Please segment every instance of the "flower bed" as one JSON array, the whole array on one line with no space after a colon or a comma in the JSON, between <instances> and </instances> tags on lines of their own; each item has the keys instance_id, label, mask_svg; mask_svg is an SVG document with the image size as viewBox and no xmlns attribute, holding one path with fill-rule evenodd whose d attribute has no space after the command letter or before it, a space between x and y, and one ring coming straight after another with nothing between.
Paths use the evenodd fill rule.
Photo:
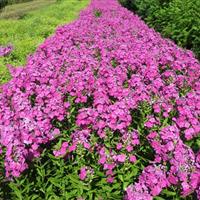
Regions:
<instances>
[{"instance_id":1,"label":"flower bed","mask_svg":"<svg viewBox=\"0 0 200 200\"><path fill-rule=\"evenodd\" d=\"M155 196L159 195L162 189L172 186L176 186L181 189L181 194L185 197L199 188L199 157L198 148L191 148L188 141L197 141L200 131L200 66L191 51L186 51L176 46L172 41L164 39L136 16L122 7L114 0L93 0L88 8L81 13L79 20L67 25L58 28L53 36L47 39L28 60L25 67L9 68L13 77L11 81L1 87L0 100L0 142L2 156L5 156L6 178L17 177L28 167L28 162L41 155L43 145L53 141L59 143L52 149L54 156L74 159L78 162L85 158L85 165L80 168L80 179L85 181L96 173L93 166L98 166L99 171L104 172L108 183L112 184L117 176L117 169L122 165L130 174L129 166L141 166L134 176L140 178L126 189L125 199L151 199Z\"/></svg>"}]
</instances>

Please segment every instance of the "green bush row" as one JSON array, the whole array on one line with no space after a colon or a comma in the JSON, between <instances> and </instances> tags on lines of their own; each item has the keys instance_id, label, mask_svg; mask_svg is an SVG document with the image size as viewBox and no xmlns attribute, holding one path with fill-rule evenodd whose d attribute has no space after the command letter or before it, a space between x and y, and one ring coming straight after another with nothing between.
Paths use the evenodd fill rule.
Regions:
<instances>
[{"instance_id":1,"label":"green bush row","mask_svg":"<svg viewBox=\"0 0 200 200\"><path fill-rule=\"evenodd\" d=\"M126 7L132 10L142 18L148 25L161 33L165 37L171 38L173 40L180 46L193 51L196 55L196 57L200 59L200 0L118 0Z\"/></svg>"}]
</instances>

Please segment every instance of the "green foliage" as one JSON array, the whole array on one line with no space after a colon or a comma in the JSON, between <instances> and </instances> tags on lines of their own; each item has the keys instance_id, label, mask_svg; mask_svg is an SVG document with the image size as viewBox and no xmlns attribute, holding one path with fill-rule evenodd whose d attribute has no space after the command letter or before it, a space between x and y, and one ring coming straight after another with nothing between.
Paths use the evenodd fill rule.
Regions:
<instances>
[{"instance_id":1,"label":"green foliage","mask_svg":"<svg viewBox=\"0 0 200 200\"><path fill-rule=\"evenodd\" d=\"M8 0L0 0L0 11L8 4Z\"/></svg>"},{"instance_id":2,"label":"green foliage","mask_svg":"<svg viewBox=\"0 0 200 200\"><path fill-rule=\"evenodd\" d=\"M59 149L62 142L70 140L70 133L75 129L75 122L73 119L69 124L69 129L63 129L63 134L49 144L45 145L41 156L30 163L29 169L18 178L14 178L11 182L5 180L1 181L0 188L0 197L6 200L12 199L43 200L43 199L47 200L52 199L66 200L70 199L73 200L81 197L88 200L102 200L106 199L110 200L114 199L119 200L123 199L124 192L127 186L131 184L139 175L148 161L145 160L144 155L141 156L136 163L132 164L128 161L123 164L117 166L114 172L116 176L114 182L111 184L107 182L105 173L101 166L97 164L98 162L99 156L97 152L92 152L88 151L79 144L76 152L71 155L67 155L62 158L57 158L52 154L54 149ZM90 166L94 171L82 182L78 176L82 166ZM108 131L108 136L104 142L106 144L107 150L118 140L120 136L112 133ZM92 136L93 146L95 146L96 142L100 138L95 134ZM146 147L142 149L138 148L137 153L139 154L147 151ZM73 105L69 112L74 114L75 110ZM62 122L61 126L66 126L65 122Z\"/></svg>"},{"instance_id":3,"label":"green foliage","mask_svg":"<svg viewBox=\"0 0 200 200\"><path fill-rule=\"evenodd\" d=\"M99 10L96 10L95 13L95 17L100 17L102 14L103 13Z\"/></svg>"},{"instance_id":4,"label":"green foliage","mask_svg":"<svg viewBox=\"0 0 200 200\"><path fill-rule=\"evenodd\" d=\"M99 157L98 152L85 150L82 145L78 145L77 150L71 154L66 153L65 157L55 157L53 154L53 150L60 149L61 143L70 140L70 136L76 127L75 119L71 117L77 114L78 107L84 107L83 103L77 106L74 103L75 98L68 96L68 100L71 104L69 112L70 113L69 118L72 120L65 120L61 122L57 121L55 122L62 132L63 133L46 145L41 146L41 156L35 159L31 162L29 167L19 178L15 178L11 181L7 181L4 176L0 176L0 199L8 200L13 199L22 200L26 199L27 200L78 200L78 198L82 198L86 200L119 200L123 199L125 188L137 180L142 171L149 163L149 161L154 160L153 156L153 151L146 138L148 131L143 124L147 121L147 116L151 114L152 112L151 106L146 102L141 103L138 109L132 111L133 122L129 129L137 128L139 131L141 145L134 148L134 153L138 158L135 163L126 162L118 165L114 170L115 178L113 183L108 183L103 167L98 164L97 165ZM159 197L153 198L156 200L162 200L166 199L177 200L190 200L194 199L193 194L185 198L180 197L180 192L177 194L177 189L171 187L162 191ZM106 151L109 151L110 147L115 146L119 140L120 134L114 133L107 129L107 137L102 141L106 147ZM80 168L86 166L93 168L93 173L90 173L84 181L80 180L79 176ZM96 135L92 133L91 143L93 149L96 143L100 138ZM3 168L3 157L1 157L0 163L1 171ZM0 171L1 175L6 172ZM164 121L162 125L166 125Z\"/></svg>"},{"instance_id":5,"label":"green foliage","mask_svg":"<svg viewBox=\"0 0 200 200\"><path fill-rule=\"evenodd\" d=\"M179 45L183 47L193 51L200 60L200 39L199 35L200 31L200 1L194 0L136 0L132 1L126 0L120 0L121 3L126 7L133 10L144 19L147 24L151 27L158 31L164 36L172 39Z\"/></svg>"}]
</instances>

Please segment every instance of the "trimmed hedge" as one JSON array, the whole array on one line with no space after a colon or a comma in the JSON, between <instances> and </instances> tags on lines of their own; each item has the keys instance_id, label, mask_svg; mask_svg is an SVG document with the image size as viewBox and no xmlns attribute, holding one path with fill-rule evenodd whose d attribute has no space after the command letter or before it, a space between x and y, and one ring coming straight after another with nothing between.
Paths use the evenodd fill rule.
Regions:
<instances>
[{"instance_id":1,"label":"trimmed hedge","mask_svg":"<svg viewBox=\"0 0 200 200\"><path fill-rule=\"evenodd\" d=\"M133 10L144 19L147 24L151 27L160 32L164 37L168 37L172 39L179 45L192 51L196 54L197 58L200 58L200 39L199 35L200 31L200 1L192 0L133 0L135 1L129 0L119 0L123 5L129 9Z\"/></svg>"}]
</instances>

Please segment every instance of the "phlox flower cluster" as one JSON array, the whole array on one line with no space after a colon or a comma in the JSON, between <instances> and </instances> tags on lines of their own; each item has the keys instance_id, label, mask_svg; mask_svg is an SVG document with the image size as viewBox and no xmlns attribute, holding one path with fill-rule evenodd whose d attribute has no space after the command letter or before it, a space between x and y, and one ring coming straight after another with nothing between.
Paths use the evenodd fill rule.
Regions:
<instances>
[{"instance_id":1,"label":"phlox flower cluster","mask_svg":"<svg viewBox=\"0 0 200 200\"><path fill-rule=\"evenodd\" d=\"M162 166L150 165L147 167L146 167L139 178L139 182L134 184L135 185L130 185L127 189L127 193L125 197L125 200L128 199L151 200L153 200L153 196L157 196L161 191L164 188L170 185L167 179L166 172L166 167Z\"/></svg>"},{"instance_id":2,"label":"phlox flower cluster","mask_svg":"<svg viewBox=\"0 0 200 200\"><path fill-rule=\"evenodd\" d=\"M5 149L5 155L1 152L5 162L6 177L17 177L28 167L28 163L34 158L40 156L42 150L40 145L48 143L58 137L65 137L63 127L67 128L67 124L73 124L74 130L70 132L69 138L62 143L60 148L53 151L54 155L58 157L66 155L75 154L79 146L90 152L98 155L98 163L105 172L109 184L114 181L116 166L126 163L136 164L138 158L134 150L142 145L142 140L146 137L155 154L149 166L145 167L137 182L127 188L125 200L140 199L149 200L160 193L162 189L172 185L178 185L185 196L195 191L199 195L200 156L185 144L185 140L191 140L199 136L200 130L200 65L191 52L177 47L172 41L162 38L160 34L149 28L141 19L124 8L115 0L92 0L87 9L81 12L79 19L70 24L58 27L55 33L39 46L36 52L28 58L26 66L17 68L9 67L12 76L11 80L0 87L0 149ZM139 110L140 105L145 102L150 107L151 113L140 119L140 127L134 114ZM80 179L85 180L89 173L94 173L90 166L83 166L80 170ZM141 136L144 128L146 135ZM55 123L63 124L62 128ZM112 137L114 142L109 143ZM94 137L99 138L93 142Z\"/></svg>"},{"instance_id":3,"label":"phlox flower cluster","mask_svg":"<svg viewBox=\"0 0 200 200\"><path fill-rule=\"evenodd\" d=\"M13 46L12 45L9 45L5 46L0 46L0 57L2 57L10 54L13 50Z\"/></svg>"}]
</instances>

